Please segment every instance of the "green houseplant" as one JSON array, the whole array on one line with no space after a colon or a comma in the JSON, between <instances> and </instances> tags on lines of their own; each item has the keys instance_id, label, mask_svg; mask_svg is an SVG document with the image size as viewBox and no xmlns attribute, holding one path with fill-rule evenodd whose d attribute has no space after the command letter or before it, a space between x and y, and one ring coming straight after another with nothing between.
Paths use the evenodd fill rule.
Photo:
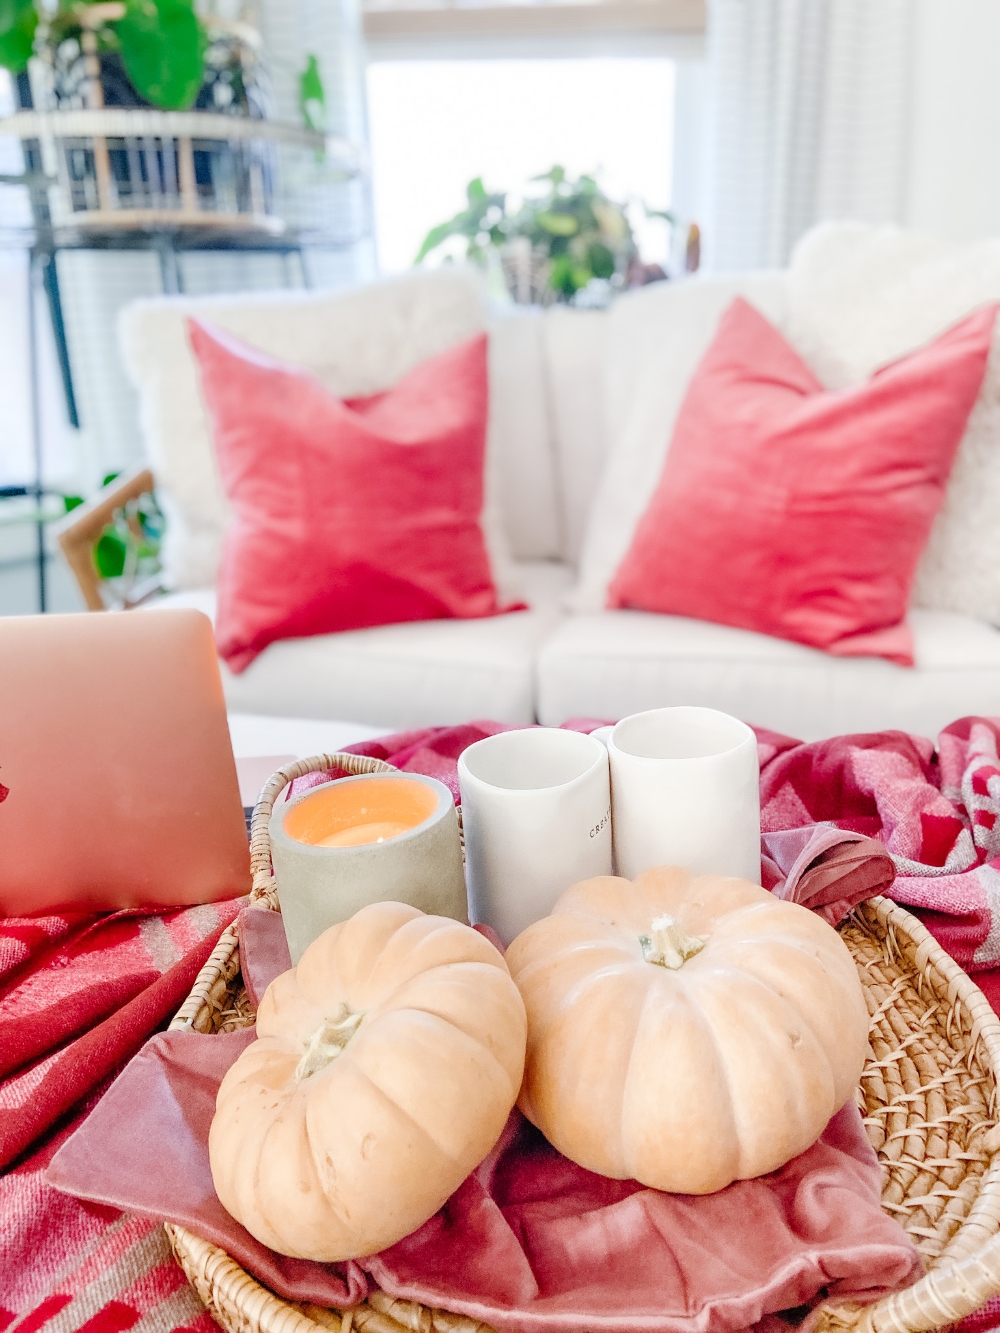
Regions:
<instances>
[{"instance_id":1,"label":"green houseplant","mask_svg":"<svg viewBox=\"0 0 1000 1333\"><path fill-rule=\"evenodd\" d=\"M595 280L624 286L630 269L639 261L638 249L625 206L608 198L592 175L570 178L558 164L531 182L540 188L517 204L508 193L487 191L480 177L468 183L466 208L428 233L416 258L417 263L456 237L465 247L465 257L486 265L494 252L500 260L508 287L517 300L572 301ZM672 214L646 209L646 215L673 221Z\"/></svg>"},{"instance_id":2,"label":"green houseplant","mask_svg":"<svg viewBox=\"0 0 1000 1333\"><path fill-rule=\"evenodd\" d=\"M33 53L44 50L55 63L60 54L92 45L100 63L102 79L112 78L119 64L139 99L119 95L108 100L120 105L137 100L166 110L183 110L194 104L203 81L207 35L191 0L59 0L54 12L41 4L41 0L0 0L0 65L15 73L23 71Z\"/></svg>"},{"instance_id":3,"label":"green houseplant","mask_svg":"<svg viewBox=\"0 0 1000 1333\"><path fill-rule=\"evenodd\" d=\"M111 520L102 531L93 548L94 566L100 578L109 581L123 580L126 591L139 578L147 577L160 569L159 556L164 524L164 520L154 495L147 493L127 501L123 507L115 511ZM104 486L117 479L118 473L110 473L104 479Z\"/></svg>"}]
</instances>

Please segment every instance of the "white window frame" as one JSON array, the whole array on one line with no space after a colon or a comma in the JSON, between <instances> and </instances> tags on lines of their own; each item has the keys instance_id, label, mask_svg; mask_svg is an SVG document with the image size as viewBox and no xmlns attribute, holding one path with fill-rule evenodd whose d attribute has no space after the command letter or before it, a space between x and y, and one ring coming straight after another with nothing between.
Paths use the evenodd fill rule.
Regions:
<instances>
[{"instance_id":1,"label":"white window frame","mask_svg":"<svg viewBox=\"0 0 1000 1333\"><path fill-rule=\"evenodd\" d=\"M368 62L388 61L616 57L668 57L676 63L672 207L681 221L703 221L705 214L707 126L705 50L706 0L594 0L590 3L566 3L556 0L539 3L423 3L419 6L371 1L362 15Z\"/></svg>"},{"instance_id":2,"label":"white window frame","mask_svg":"<svg viewBox=\"0 0 1000 1333\"><path fill-rule=\"evenodd\" d=\"M371 0L363 15L363 26L370 59L537 58L636 55L668 55L678 60L703 58L706 0L593 0L583 3L552 0L542 3L453 3L392 4L392 0Z\"/></svg>"}]
</instances>

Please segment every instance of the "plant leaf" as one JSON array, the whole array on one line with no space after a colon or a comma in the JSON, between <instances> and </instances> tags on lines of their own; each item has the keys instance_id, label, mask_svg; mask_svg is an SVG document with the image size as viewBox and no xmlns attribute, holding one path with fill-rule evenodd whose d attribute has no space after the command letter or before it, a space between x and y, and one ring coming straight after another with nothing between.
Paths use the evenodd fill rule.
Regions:
<instances>
[{"instance_id":1,"label":"plant leaf","mask_svg":"<svg viewBox=\"0 0 1000 1333\"><path fill-rule=\"evenodd\" d=\"M427 234L414 261L418 265L429 253L453 235L458 234L455 223L457 219L452 220L438 225L432 228Z\"/></svg>"},{"instance_id":2,"label":"plant leaf","mask_svg":"<svg viewBox=\"0 0 1000 1333\"><path fill-rule=\"evenodd\" d=\"M549 285L557 292L566 297L571 297L577 289L573 280L573 264L569 255L559 255L553 261L549 276Z\"/></svg>"},{"instance_id":3,"label":"plant leaf","mask_svg":"<svg viewBox=\"0 0 1000 1333\"><path fill-rule=\"evenodd\" d=\"M540 227L551 235L556 236L567 237L575 235L579 229L579 224L576 218L568 214L551 212L547 211L539 214L536 221Z\"/></svg>"},{"instance_id":4,"label":"plant leaf","mask_svg":"<svg viewBox=\"0 0 1000 1333\"><path fill-rule=\"evenodd\" d=\"M615 257L611 249L602 242L596 241L590 244L587 256L590 268L594 277L602 279L610 279L615 273Z\"/></svg>"},{"instance_id":5,"label":"plant leaf","mask_svg":"<svg viewBox=\"0 0 1000 1333\"><path fill-rule=\"evenodd\" d=\"M20 73L25 69L33 51L33 45L38 16L33 0L0 0L0 67L6 68L14 73Z\"/></svg>"},{"instance_id":6,"label":"plant leaf","mask_svg":"<svg viewBox=\"0 0 1000 1333\"><path fill-rule=\"evenodd\" d=\"M550 183L554 188L561 184L565 179L566 174L563 166L556 164L548 172L528 178L531 180L539 182L546 181Z\"/></svg>"},{"instance_id":7,"label":"plant leaf","mask_svg":"<svg viewBox=\"0 0 1000 1333\"><path fill-rule=\"evenodd\" d=\"M323 132L326 127L326 110L325 91L317 60L316 54L308 54L305 69L299 79L299 106L306 129Z\"/></svg>"},{"instance_id":8,"label":"plant leaf","mask_svg":"<svg viewBox=\"0 0 1000 1333\"><path fill-rule=\"evenodd\" d=\"M126 14L114 25L127 71L137 90L150 102L165 109L182 110L193 104L202 84L206 41L204 31L190 0L126 0Z\"/></svg>"},{"instance_id":9,"label":"plant leaf","mask_svg":"<svg viewBox=\"0 0 1000 1333\"><path fill-rule=\"evenodd\" d=\"M318 64L318 57L314 54L308 54L305 69L300 77L300 93L303 99L314 100L325 105L325 92Z\"/></svg>"},{"instance_id":10,"label":"plant leaf","mask_svg":"<svg viewBox=\"0 0 1000 1333\"><path fill-rule=\"evenodd\" d=\"M103 579L120 577L124 571L127 553L127 543L114 526L109 525L102 533L93 549L94 564L99 575Z\"/></svg>"},{"instance_id":11,"label":"plant leaf","mask_svg":"<svg viewBox=\"0 0 1000 1333\"><path fill-rule=\"evenodd\" d=\"M487 193L480 178L476 178L467 185L468 207L449 220L432 228L426 235L414 261L417 265L433 250L449 238L455 236L464 238L469 242L468 257L474 257L481 252L481 247L477 239L485 234L496 244L506 231L505 211L507 197L502 193Z\"/></svg>"}]
</instances>

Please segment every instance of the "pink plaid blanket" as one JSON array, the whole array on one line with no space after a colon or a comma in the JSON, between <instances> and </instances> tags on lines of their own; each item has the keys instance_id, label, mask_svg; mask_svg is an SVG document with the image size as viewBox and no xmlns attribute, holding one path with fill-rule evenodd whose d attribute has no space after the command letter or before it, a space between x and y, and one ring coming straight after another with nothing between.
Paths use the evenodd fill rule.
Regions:
<instances>
[{"instance_id":1,"label":"pink plaid blanket","mask_svg":"<svg viewBox=\"0 0 1000 1333\"><path fill-rule=\"evenodd\" d=\"M137 1326L145 1333L166 1333L181 1326L208 1333L216 1328L171 1258L163 1229L111 1210L82 1205L46 1187L41 1176L56 1148L79 1124L124 1065L179 1007L226 924L234 918L241 904L233 900L184 910L10 919L0 922L0 1164L8 1169L0 1177L0 1333L12 1324L21 1333L75 1333L119 1333Z\"/></svg>"},{"instance_id":2,"label":"pink plaid blanket","mask_svg":"<svg viewBox=\"0 0 1000 1333\"><path fill-rule=\"evenodd\" d=\"M169 1255L162 1228L57 1194L43 1183L42 1175L51 1157L140 1043L176 1009L236 903L173 913L0 922L0 1150L0 1163L9 1165L0 1179L0 1333L175 1333L210 1333L215 1328ZM894 731L807 744L759 731L763 827L766 833L825 821L881 839L899 871L891 895L916 912L949 952L971 972L1000 1010L1000 720L964 719L945 729L936 743ZM455 760L468 744L503 727L483 723L397 735L351 748L444 779L455 791ZM1000 1326L1000 1300L962 1324L962 1333L982 1333Z\"/></svg>"},{"instance_id":3,"label":"pink plaid blanket","mask_svg":"<svg viewBox=\"0 0 1000 1333\"><path fill-rule=\"evenodd\" d=\"M940 942L967 971L981 974L1000 967L1000 719L964 718L942 731L936 744L898 731L843 737L805 745L767 734L760 737L762 826L767 832L826 820L880 839L892 856L898 873L890 896L917 913ZM993 978L977 974L978 983L992 986Z\"/></svg>"}]
</instances>

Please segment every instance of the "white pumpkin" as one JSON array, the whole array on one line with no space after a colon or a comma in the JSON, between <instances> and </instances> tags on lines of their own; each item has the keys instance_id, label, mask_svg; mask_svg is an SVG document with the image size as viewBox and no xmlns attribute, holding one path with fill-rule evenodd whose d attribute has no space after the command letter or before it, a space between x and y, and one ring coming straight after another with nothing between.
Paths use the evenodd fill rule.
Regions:
<instances>
[{"instance_id":1,"label":"white pumpkin","mask_svg":"<svg viewBox=\"0 0 1000 1333\"><path fill-rule=\"evenodd\" d=\"M263 1244L290 1256L329 1262L368 1255L399 1240L430 1218L494 1146L518 1095L523 1069L526 1029L524 1007L500 953L472 927L398 903L376 903L323 933L304 953L297 967L277 978L264 993L257 1016L257 1040L240 1055L221 1083L208 1144L213 1178L221 1203Z\"/></svg>"},{"instance_id":2,"label":"white pumpkin","mask_svg":"<svg viewBox=\"0 0 1000 1333\"><path fill-rule=\"evenodd\" d=\"M607 876L579 883L560 896L551 915L531 925L512 942L505 957L528 1010L528 1048L520 1108L560 1152L582 1166L611 1178L632 1178L659 1190L696 1194L716 1191L733 1181L773 1171L809 1147L856 1088L868 1052L868 1012L854 960L837 933L816 914L740 879L695 876L671 867L649 870L633 881Z\"/></svg>"}]
</instances>

